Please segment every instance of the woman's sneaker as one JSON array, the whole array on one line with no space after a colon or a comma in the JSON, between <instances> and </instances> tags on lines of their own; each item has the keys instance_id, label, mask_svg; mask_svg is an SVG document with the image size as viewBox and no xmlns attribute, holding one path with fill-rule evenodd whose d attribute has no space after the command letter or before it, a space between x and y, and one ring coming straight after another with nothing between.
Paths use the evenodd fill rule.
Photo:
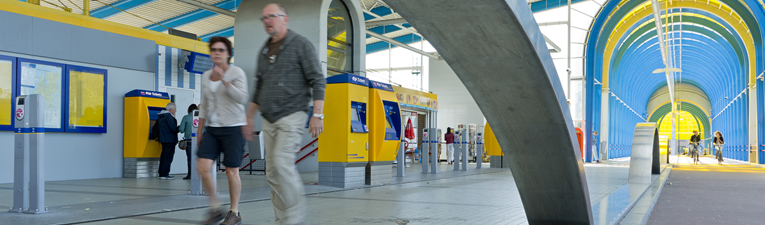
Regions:
<instances>
[{"instance_id":1,"label":"woman's sneaker","mask_svg":"<svg viewBox=\"0 0 765 225\"><path fill-rule=\"evenodd\" d=\"M235 213L231 211L229 211L226 216L224 221L220 224L223 225L242 225L240 214L241 213Z\"/></svg>"},{"instance_id":2,"label":"woman's sneaker","mask_svg":"<svg viewBox=\"0 0 765 225\"><path fill-rule=\"evenodd\" d=\"M225 211L220 209L218 210L211 209L208 213L208 219L201 224L206 225L216 225L220 224L218 222L224 218L225 212Z\"/></svg>"}]
</instances>

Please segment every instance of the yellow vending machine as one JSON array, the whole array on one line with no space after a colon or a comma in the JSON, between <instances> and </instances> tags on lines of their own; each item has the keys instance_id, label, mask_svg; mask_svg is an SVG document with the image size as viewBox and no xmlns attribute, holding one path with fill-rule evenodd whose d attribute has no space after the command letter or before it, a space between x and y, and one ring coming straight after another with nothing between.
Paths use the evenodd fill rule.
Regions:
<instances>
[{"instance_id":1,"label":"yellow vending machine","mask_svg":"<svg viewBox=\"0 0 765 225\"><path fill-rule=\"evenodd\" d=\"M319 149L318 153L319 169L319 184L329 186L344 188L364 186L365 182L365 168L369 159L369 143L368 138L369 128L367 123L368 113L368 79L351 74L342 74L327 78L327 88L325 93L324 118L324 130L319 137Z\"/></svg>"},{"instance_id":2,"label":"yellow vending machine","mask_svg":"<svg viewBox=\"0 0 765 225\"><path fill-rule=\"evenodd\" d=\"M392 173L391 166L394 160L402 138L402 129L401 114L397 97L391 85L373 81L369 81L369 95L370 99L369 108L369 138L370 142L369 157L369 163L366 170L366 185L377 185L391 182Z\"/></svg>"},{"instance_id":3,"label":"yellow vending machine","mask_svg":"<svg viewBox=\"0 0 765 225\"><path fill-rule=\"evenodd\" d=\"M124 107L123 168L123 177L130 178L153 177L158 176L159 159L161 151L161 145L156 141L149 139L151 128L157 119L159 112L165 109L170 100L168 93L142 90L134 90L125 94Z\"/></svg>"},{"instance_id":4,"label":"yellow vending machine","mask_svg":"<svg viewBox=\"0 0 765 225\"><path fill-rule=\"evenodd\" d=\"M485 152L490 158L490 168L508 168L508 166L504 155L496 138L496 137L488 123L486 123L484 129L484 145Z\"/></svg>"}]
</instances>

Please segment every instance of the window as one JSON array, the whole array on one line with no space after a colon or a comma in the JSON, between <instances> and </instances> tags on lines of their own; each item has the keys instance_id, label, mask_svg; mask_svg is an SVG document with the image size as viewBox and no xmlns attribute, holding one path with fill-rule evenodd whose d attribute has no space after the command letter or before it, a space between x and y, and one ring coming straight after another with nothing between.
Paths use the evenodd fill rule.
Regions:
<instances>
[{"instance_id":1,"label":"window","mask_svg":"<svg viewBox=\"0 0 765 225\"><path fill-rule=\"evenodd\" d=\"M353 71L352 64L353 66L353 27L349 11L345 4L340 0L333 0L331 3L328 11L327 26L328 43L327 48L327 77L345 73L352 73Z\"/></svg>"}]
</instances>

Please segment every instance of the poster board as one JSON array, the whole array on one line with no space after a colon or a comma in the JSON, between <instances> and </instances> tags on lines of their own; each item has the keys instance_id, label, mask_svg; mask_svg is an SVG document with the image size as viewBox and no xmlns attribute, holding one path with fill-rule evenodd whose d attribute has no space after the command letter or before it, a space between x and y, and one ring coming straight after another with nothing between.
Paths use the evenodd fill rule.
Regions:
<instances>
[{"instance_id":1,"label":"poster board","mask_svg":"<svg viewBox=\"0 0 765 225\"><path fill-rule=\"evenodd\" d=\"M67 65L66 69L68 93L67 122L66 132L73 132L98 133L106 133L106 123L107 115L105 110L107 101L106 97L107 89L107 70L79 66Z\"/></svg>"},{"instance_id":2,"label":"poster board","mask_svg":"<svg viewBox=\"0 0 765 225\"><path fill-rule=\"evenodd\" d=\"M17 77L18 82L17 95L41 94L45 101L44 108L44 119L43 126L47 131L58 132L64 132L65 130L63 125L65 114L63 107L65 99L65 95L63 87L64 83L64 64L48 62L37 60L18 58L18 69Z\"/></svg>"},{"instance_id":3,"label":"poster board","mask_svg":"<svg viewBox=\"0 0 765 225\"><path fill-rule=\"evenodd\" d=\"M16 69L16 58L4 56L0 55L0 130L13 130L13 107L15 99L15 94L14 89Z\"/></svg>"}]
</instances>

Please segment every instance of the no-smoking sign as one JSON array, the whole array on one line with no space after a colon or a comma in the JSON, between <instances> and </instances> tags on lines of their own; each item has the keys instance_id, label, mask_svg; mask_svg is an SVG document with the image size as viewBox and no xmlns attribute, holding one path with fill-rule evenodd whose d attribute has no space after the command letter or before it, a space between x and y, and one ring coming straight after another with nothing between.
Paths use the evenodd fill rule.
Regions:
<instances>
[{"instance_id":1,"label":"no-smoking sign","mask_svg":"<svg viewBox=\"0 0 765 225\"><path fill-rule=\"evenodd\" d=\"M17 120L22 120L24 116L24 114L25 114L23 109L22 108L18 108L16 111L15 115Z\"/></svg>"}]
</instances>

